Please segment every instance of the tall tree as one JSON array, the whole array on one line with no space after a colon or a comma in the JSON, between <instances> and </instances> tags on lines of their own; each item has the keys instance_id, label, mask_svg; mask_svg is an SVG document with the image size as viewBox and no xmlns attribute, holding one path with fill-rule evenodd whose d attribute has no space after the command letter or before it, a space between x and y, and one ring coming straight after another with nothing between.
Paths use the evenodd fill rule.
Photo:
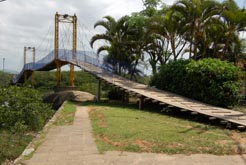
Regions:
<instances>
[{"instance_id":1,"label":"tall tree","mask_svg":"<svg viewBox=\"0 0 246 165\"><path fill-rule=\"evenodd\" d=\"M101 34L97 34L92 37L90 43L92 48L94 43L94 42L98 40L104 40L109 44L105 45L104 45L98 48L97 53L98 54L103 51L107 51L112 64L114 65L116 73L122 74L121 73L122 67L122 63L121 61L123 60L124 56L122 56L123 52L122 54L121 48L124 43L123 39L126 34L126 29L127 27L126 22L128 18L128 16L125 16L119 19L120 20L115 20L113 17L109 16L107 16L103 17L107 20L101 20L95 23L94 28L98 27L96 26L101 26L105 28L106 30L105 32Z\"/></svg>"},{"instance_id":2,"label":"tall tree","mask_svg":"<svg viewBox=\"0 0 246 165\"><path fill-rule=\"evenodd\" d=\"M189 56L195 58L193 59L198 59L198 54L200 57L205 55L205 51L204 47L208 47L210 46L209 39L206 33L206 31L211 23L211 21L214 18L219 16L219 11L218 3L212 0L180 0L172 6L172 10L173 10L180 13L183 17L179 20L182 21L183 27L186 31L186 39L189 43L190 44L189 49L190 54Z\"/></svg>"}]
</instances>

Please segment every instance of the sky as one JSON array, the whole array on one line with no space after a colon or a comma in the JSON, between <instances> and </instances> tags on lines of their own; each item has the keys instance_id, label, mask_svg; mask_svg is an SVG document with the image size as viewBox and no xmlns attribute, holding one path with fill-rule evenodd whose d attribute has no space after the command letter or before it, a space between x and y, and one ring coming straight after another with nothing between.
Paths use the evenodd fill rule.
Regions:
<instances>
[{"instance_id":1,"label":"sky","mask_svg":"<svg viewBox=\"0 0 246 165\"><path fill-rule=\"evenodd\" d=\"M5 60L5 69L20 71L23 66L23 52L24 46L36 47L37 51L36 56L37 60L43 57L48 53L44 51L50 51L53 49L54 21L54 16L56 12L72 15L76 13L78 20L78 37L81 43L78 40L78 45L83 45L84 49L92 50L89 46L88 42L93 34L100 33L103 29L98 28L94 29L95 22L102 19L104 16L109 15L117 19L125 15L130 14L133 12L137 12L143 9L143 5L142 0L69 0L8 0L0 3L0 70L3 70L3 57ZM164 0L162 1L169 5L173 4L176 0ZM237 0L238 6L244 6L244 0ZM31 62L31 51L27 55L27 62ZM64 25L65 28L68 25Z\"/></svg>"}]
</instances>

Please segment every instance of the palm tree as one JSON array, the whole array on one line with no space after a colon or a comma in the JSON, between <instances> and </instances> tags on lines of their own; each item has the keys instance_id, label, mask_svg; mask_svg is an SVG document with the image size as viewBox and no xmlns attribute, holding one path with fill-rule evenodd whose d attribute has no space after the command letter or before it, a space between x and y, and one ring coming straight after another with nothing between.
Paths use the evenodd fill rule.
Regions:
<instances>
[{"instance_id":1,"label":"palm tree","mask_svg":"<svg viewBox=\"0 0 246 165\"><path fill-rule=\"evenodd\" d=\"M126 27L127 29L126 22L129 16L125 16L119 19L120 20L115 20L113 17L109 16L107 16L103 17L107 20L101 20L95 23L94 28L98 27L96 26L101 26L105 28L107 30L102 34L97 34L92 37L90 43L91 47L93 47L94 42L98 40L104 40L109 44L105 45L104 45L98 48L97 53L98 54L99 54L103 51L107 51L109 53L108 54L113 62L112 61L113 66L114 64L115 72L121 74L122 66L122 62L121 62L123 58L122 56L121 47L123 44L123 39L126 34Z\"/></svg>"},{"instance_id":2,"label":"palm tree","mask_svg":"<svg viewBox=\"0 0 246 165\"><path fill-rule=\"evenodd\" d=\"M234 0L227 0L222 3L222 4L225 10L223 10L222 17L223 15L224 31L224 40L223 44L224 44L223 52L223 56L227 59L236 63L237 59L237 55L240 54L241 47L241 43L239 37L239 33L240 31L244 31L246 26L246 12L243 10L242 10L239 8Z\"/></svg>"},{"instance_id":3,"label":"palm tree","mask_svg":"<svg viewBox=\"0 0 246 165\"><path fill-rule=\"evenodd\" d=\"M211 23L214 18L219 17L220 8L219 7L219 3L216 2L211 0L181 0L172 6L172 10L182 15L182 17L180 20L186 32L186 39L190 44L189 48L190 56L191 58L193 53L193 59L198 59L198 55L199 53L200 57L205 55L206 53L205 49L206 50L210 45L210 39L207 35L206 30L210 28L209 27Z\"/></svg>"}]
</instances>

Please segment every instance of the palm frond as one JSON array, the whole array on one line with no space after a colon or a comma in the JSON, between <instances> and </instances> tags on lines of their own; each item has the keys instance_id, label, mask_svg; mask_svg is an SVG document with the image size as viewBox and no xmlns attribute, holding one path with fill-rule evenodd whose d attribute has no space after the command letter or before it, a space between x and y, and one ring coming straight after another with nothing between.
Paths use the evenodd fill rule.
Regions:
<instances>
[{"instance_id":1,"label":"palm frond","mask_svg":"<svg viewBox=\"0 0 246 165\"><path fill-rule=\"evenodd\" d=\"M96 26L101 26L108 30L110 30L110 26L109 23L103 20L99 20L101 21L97 21L94 25L94 28L98 27Z\"/></svg>"},{"instance_id":2,"label":"palm frond","mask_svg":"<svg viewBox=\"0 0 246 165\"><path fill-rule=\"evenodd\" d=\"M93 45L95 41L99 40L103 40L112 41L112 40L108 35L104 34L97 34L93 36L90 41L90 45L93 49Z\"/></svg>"},{"instance_id":3,"label":"palm frond","mask_svg":"<svg viewBox=\"0 0 246 165\"><path fill-rule=\"evenodd\" d=\"M104 45L104 46L99 47L97 51L97 55L98 55L103 51L109 51L110 50L110 46L108 46Z\"/></svg>"}]
</instances>

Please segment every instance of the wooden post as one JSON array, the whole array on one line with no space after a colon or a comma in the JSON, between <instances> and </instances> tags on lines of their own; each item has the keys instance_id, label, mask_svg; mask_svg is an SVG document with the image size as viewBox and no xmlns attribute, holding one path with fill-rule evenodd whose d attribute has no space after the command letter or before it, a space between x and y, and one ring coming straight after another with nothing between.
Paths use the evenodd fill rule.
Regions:
<instances>
[{"instance_id":1,"label":"wooden post","mask_svg":"<svg viewBox=\"0 0 246 165\"><path fill-rule=\"evenodd\" d=\"M125 99L125 103L128 104L129 102L129 93L125 92L124 99Z\"/></svg>"},{"instance_id":2,"label":"wooden post","mask_svg":"<svg viewBox=\"0 0 246 165\"><path fill-rule=\"evenodd\" d=\"M144 98L145 97L141 96L139 98L139 109L142 110L144 105Z\"/></svg>"},{"instance_id":3,"label":"wooden post","mask_svg":"<svg viewBox=\"0 0 246 165\"><path fill-rule=\"evenodd\" d=\"M101 81L102 80L98 79L98 84L97 97L97 102L100 102L100 97L101 93L100 95L101 89Z\"/></svg>"},{"instance_id":4,"label":"wooden post","mask_svg":"<svg viewBox=\"0 0 246 165\"><path fill-rule=\"evenodd\" d=\"M122 93L122 103L128 104L129 102L129 93L123 90L122 91L118 91Z\"/></svg>"}]
</instances>

